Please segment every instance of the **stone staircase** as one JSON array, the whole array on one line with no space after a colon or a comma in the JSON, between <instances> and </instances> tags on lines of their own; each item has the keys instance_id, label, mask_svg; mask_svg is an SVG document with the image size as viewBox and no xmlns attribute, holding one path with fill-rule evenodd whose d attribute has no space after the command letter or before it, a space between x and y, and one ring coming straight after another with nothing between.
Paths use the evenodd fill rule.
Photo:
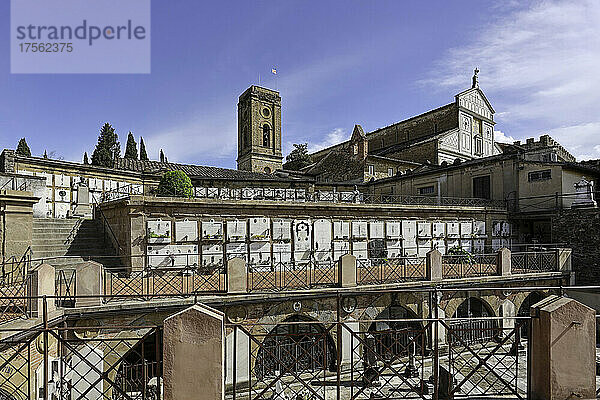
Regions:
<instances>
[{"instance_id":1,"label":"stone staircase","mask_svg":"<svg viewBox=\"0 0 600 400\"><path fill-rule=\"evenodd\" d=\"M58 270L63 269L69 269L84 261L91 260L96 261L106 266L115 265L118 261L116 257L105 257L116 255L115 251L110 243L103 240L104 233L100 222L95 220L77 219L34 218L33 223L32 252L34 260L43 259L47 263L53 266ZM34 265L39 264L41 261L35 261Z\"/></svg>"}]
</instances>

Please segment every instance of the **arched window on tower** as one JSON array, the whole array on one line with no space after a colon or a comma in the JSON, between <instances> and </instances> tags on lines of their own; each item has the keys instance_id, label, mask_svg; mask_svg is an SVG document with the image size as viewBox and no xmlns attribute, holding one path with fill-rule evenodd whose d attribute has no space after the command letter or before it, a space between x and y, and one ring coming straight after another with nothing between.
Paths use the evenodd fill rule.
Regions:
<instances>
[{"instance_id":1,"label":"arched window on tower","mask_svg":"<svg viewBox=\"0 0 600 400\"><path fill-rule=\"evenodd\" d=\"M268 124L264 124L263 127L263 146L266 147L270 147L270 142L271 142L270 138L271 134L271 129L269 125Z\"/></svg>"}]
</instances>

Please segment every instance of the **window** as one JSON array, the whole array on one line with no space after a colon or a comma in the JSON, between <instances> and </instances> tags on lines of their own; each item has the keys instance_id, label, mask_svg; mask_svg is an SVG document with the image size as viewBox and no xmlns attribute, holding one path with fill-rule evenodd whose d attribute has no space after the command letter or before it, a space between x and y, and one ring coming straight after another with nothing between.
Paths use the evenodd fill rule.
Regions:
<instances>
[{"instance_id":1,"label":"window","mask_svg":"<svg viewBox=\"0 0 600 400\"><path fill-rule=\"evenodd\" d=\"M359 148L358 144L354 144L353 147L353 154L356 155L358 154Z\"/></svg>"},{"instance_id":2,"label":"window","mask_svg":"<svg viewBox=\"0 0 600 400\"><path fill-rule=\"evenodd\" d=\"M477 155L482 155L483 153L483 141L482 137L475 137L474 140L474 153Z\"/></svg>"},{"instance_id":3,"label":"window","mask_svg":"<svg viewBox=\"0 0 600 400\"><path fill-rule=\"evenodd\" d=\"M533 182L549 180L552 179L551 174L551 170L550 169L546 170L529 172L528 177L529 182Z\"/></svg>"},{"instance_id":4,"label":"window","mask_svg":"<svg viewBox=\"0 0 600 400\"><path fill-rule=\"evenodd\" d=\"M434 192L434 187L432 184L431 186L427 186L418 188L418 194L420 195L424 195L433 194Z\"/></svg>"},{"instance_id":5,"label":"window","mask_svg":"<svg viewBox=\"0 0 600 400\"><path fill-rule=\"evenodd\" d=\"M270 134L271 130L269 125L268 124L264 124L263 127L263 146L266 147L270 147Z\"/></svg>"},{"instance_id":6,"label":"window","mask_svg":"<svg viewBox=\"0 0 600 400\"><path fill-rule=\"evenodd\" d=\"M374 165L368 165L368 174L373 175L374 175L375 171L374 170Z\"/></svg>"},{"instance_id":7,"label":"window","mask_svg":"<svg viewBox=\"0 0 600 400\"><path fill-rule=\"evenodd\" d=\"M391 177L394 175L394 171L393 168L388 168L388 176Z\"/></svg>"},{"instance_id":8,"label":"window","mask_svg":"<svg viewBox=\"0 0 600 400\"><path fill-rule=\"evenodd\" d=\"M490 186L490 175L478 177L473 178L473 198L491 199Z\"/></svg>"}]
</instances>

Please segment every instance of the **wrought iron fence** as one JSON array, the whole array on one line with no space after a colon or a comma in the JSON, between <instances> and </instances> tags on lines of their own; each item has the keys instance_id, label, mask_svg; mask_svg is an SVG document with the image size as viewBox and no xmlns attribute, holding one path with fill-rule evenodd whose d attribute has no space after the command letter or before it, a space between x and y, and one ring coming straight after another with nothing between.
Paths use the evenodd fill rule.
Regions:
<instances>
[{"instance_id":1,"label":"wrought iron fence","mask_svg":"<svg viewBox=\"0 0 600 400\"><path fill-rule=\"evenodd\" d=\"M453 255L442 255L442 278L453 279L488 276L496 275L498 271L498 254L475 254L465 253L467 254Z\"/></svg>"},{"instance_id":2,"label":"wrought iron fence","mask_svg":"<svg viewBox=\"0 0 600 400\"><path fill-rule=\"evenodd\" d=\"M56 270L55 296L56 294L55 303L56 307L75 307L76 293L76 270Z\"/></svg>"},{"instance_id":3,"label":"wrought iron fence","mask_svg":"<svg viewBox=\"0 0 600 400\"><path fill-rule=\"evenodd\" d=\"M273 261L265 264L255 263L247 263L247 281L248 291L252 292L257 291L276 291L300 289L308 289L320 287L328 287L337 285L338 281L337 262L330 259L322 260L318 260L314 257L309 257L303 260L294 261L289 258L290 254L288 252L286 256L278 255Z\"/></svg>"},{"instance_id":4,"label":"wrought iron fence","mask_svg":"<svg viewBox=\"0 0 600 400\"><path fill-rule=\"evenodd\" d=\"M160 399L162 382L162 328L158 326L115 326L69 327L58 326L21 331L17 337L0 340L0 396L7 399L98 399L102 398L124 400ZM9 332L1 332L4 336Z\"/></svg>"},{"instance_id":5,"label":"wrought iron fence","mask_svg":"<svg viewBox=\"0 0 600 400\"><path fill-rule=\"evenodd\" d=\"M494 200L479 198L447 197L408 195L393 194L363 194L363 202L369 204L396 204L417 205L440 206L462 206L483 207L506 208L506 202L502 200Z\"/></svg>"},{"instance_id":6,"label":"wrought iron fence","mask_svg":"<svg viewBox=\"0 0 600 400\"><path fill-rule=\"evenodd\" d=\"M426 262L424 257L399 257L397 258L381 258L357 259L357 284L361 285L368 284L382 284L412 281L426 280Z\"/></svg>"},{"instance_id":7,"label":"wrought iron fence","mask_svg":"<svg viewBox=\"0 0 600 400\"><path fill-rule=\"evenodd\" d=\"M532 273L537 273L558 271L558 251L537 251L535 252L515 252L511 253L511 273L515 274Z\"/></svg>"},{"instance_id":8,"label":"wrought iron fence","mask_svg":"<svg viewBox=\"0 0 600 400\"><path fill-rule=\"evenodd\" d=\"M346 321L342 319L330 323L302 320L286 320L275 326L228 324L226 330L232 339L226 357L229 361L226 376L226 398L231 399L406 399L436 399L495 396L520 399L527 398L527 349L521 341L520 331L530 323L528 318L506 321L494 319L472 318L462 321L439 319L411 319Z\"/></svg>"},{"instance_id":9,"label":"wrought iron fence","mask_svg":"<svg viewBox=\"0 0 600 400\"><path fill-rule=\"evenodd\" d=\"M128 274L113 272L104 269L104 285L105 303L130 299L149 300L156 297L185 297L194 295L198 293L214 293L226 291L227 286L226 282L227 278L225 268L222 266L211 270L188 269L164 269L166 268L135 271Z\"/></svg>"}]
</instances>

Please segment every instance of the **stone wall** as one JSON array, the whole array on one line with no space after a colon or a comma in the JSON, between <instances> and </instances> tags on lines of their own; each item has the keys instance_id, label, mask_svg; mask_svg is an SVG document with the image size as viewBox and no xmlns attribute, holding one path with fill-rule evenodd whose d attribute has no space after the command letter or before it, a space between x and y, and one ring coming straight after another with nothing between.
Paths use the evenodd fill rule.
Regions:
<instances>
[{"instance_id":1,"label":"stone wall","mask_svg":"<svg viewBox=\"0 0 600 400\"><path fill-rule=\"evenodd\" d=\"M576 275L576 285L598 285L600 282L600 248L597 243L600 243L600 209L596 208L590 209L566 209L561 211L552 218L552 240L556 243L565 243L568 247L572 247L572 265Z\"/></svg>"},{"instance_id":2,"label":"stone wall","mask_svg":"<svg viewBox=\"0 0 600 400\"><path fill-rule=\"evenodd\" d=\"M18 260L32 244L33 218L33 206L38 200L31 192L27 192L8 190L2 190L0 193L0 258L6 259L15 256Z\"/></svg>"}]
</instances>

